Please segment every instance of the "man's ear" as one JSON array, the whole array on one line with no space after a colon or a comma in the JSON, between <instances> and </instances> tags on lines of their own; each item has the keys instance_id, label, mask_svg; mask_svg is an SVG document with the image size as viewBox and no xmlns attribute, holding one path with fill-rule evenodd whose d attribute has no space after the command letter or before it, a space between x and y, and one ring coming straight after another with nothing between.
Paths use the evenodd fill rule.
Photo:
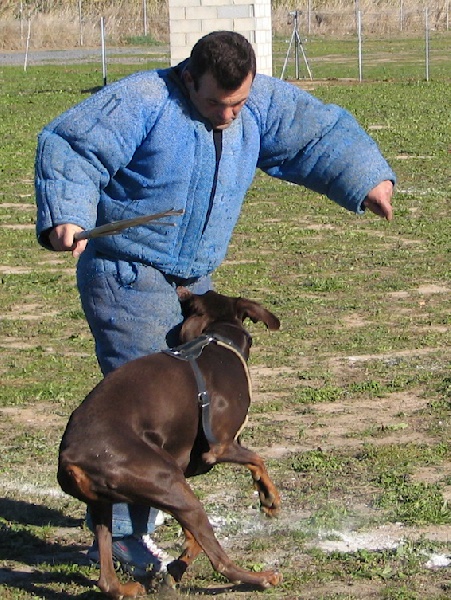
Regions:
<instances>
[{"instance_id":1,"label":"man's ear","mask_svg":"<svg viewBox=\"0 0 451 600\"><path fill-rule=\"evenodd\" d=\"M182 73L182 77L184 82L186 86L189 86L194 85L194 80L190 72L187 68L185 68Z\"/></svg>"}]
</instances>

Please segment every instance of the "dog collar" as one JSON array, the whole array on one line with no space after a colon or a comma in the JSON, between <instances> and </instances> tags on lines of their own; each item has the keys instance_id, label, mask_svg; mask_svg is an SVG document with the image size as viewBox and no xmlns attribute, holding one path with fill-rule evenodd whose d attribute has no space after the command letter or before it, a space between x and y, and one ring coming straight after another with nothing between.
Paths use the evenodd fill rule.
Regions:
<instances>
[{"instance_id":1,"label":"dog collar","mask_svg":"<svg viewBox=\"0 0 451 600\"><path fill-rule=\"evenodd\" d=\"M174 348L162 350L163 352L181 360L198 359L205 347L211 343L215 343L219 342L223 345L228 346L241 356L246 360L241 349L229 338L218 333L213 333L211 334L203 334L192 340ZM246 331L242 331L247 335L250 343L252 342L251 336Z\"/></svg>"}]
</instances>

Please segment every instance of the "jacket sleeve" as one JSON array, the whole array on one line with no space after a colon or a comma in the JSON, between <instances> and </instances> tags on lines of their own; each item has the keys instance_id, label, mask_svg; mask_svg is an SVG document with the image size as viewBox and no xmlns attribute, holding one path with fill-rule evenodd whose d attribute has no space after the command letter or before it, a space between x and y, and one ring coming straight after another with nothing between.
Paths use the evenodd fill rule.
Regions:
<instances>
[{"instance_id":1,"label":"jacket sleeve","mask_svg":"<svg viewBox=\"0 0 451 600\"><path fill-rule=\"evenodd\" d=\"M261 130L261 148L258 166L270 175L308 188L325 195L348 210L360 213L364 212L362 204L369 191L385 179L395 181L395 174L381 154L377 145L365 132L350 113L335 105L326 105L306 92L286 82L260 75L255 82L255 95L251 100L251 105L259 114Z\"/></svg>"},{"instance_id":2,"label":"jacket sleeve","mask_svg":"<svg viewBox=\"0 0 451 600\"><path fill-rule=\"evenodd\" d=\"M100 193L108 184L117 171L129 163L136 149L146 136L154 121L158 106L157 75L153 80L138 74L107 87L64 113L44 128L39 136L35 165L35 188L38 211L37 218L37 229L38 239L41 244L48 245L46 231L59 224L72 223L87 228L95 226ZM164 90L161 86L160 95L164 96Z\"/></svg>"}]
</instances>

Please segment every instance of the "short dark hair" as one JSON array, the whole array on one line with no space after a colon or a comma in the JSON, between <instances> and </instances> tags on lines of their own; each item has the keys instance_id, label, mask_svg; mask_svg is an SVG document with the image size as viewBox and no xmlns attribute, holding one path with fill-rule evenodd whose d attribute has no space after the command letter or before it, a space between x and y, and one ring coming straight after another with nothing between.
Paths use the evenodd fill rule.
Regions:
<instances>
[{"instance_id":1,"label":"short dark hair","mask_svg":"<svg viewBox=\"0 0 451 600\"><path fill-rule=\"evenodd\" d=\"M227 90L234 90L239 88L249 74L255 77L256 71L256 57L252 46L248 40L240 34L230 31L215 31L204 36L193 46L188 63L187 69L191 75L196 89L198 88L200 78L207 72L211 73L221 88Z\"/></svg>"}]
</instances>

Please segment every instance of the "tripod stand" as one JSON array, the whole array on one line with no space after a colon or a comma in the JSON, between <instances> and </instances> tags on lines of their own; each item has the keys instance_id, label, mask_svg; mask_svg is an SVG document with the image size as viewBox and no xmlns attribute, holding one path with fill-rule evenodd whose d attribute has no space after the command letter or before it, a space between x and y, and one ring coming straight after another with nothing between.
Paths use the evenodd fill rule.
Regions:
<instances>
[{"instance_id":1,"label":"tripod stand","mask_svg":"<svg viewBox=\"0 0 451 600\"><path fill-rule=\"evenodd\" d=\"M293 29L287 53L285 59L280 79L283 79L287 65L290 53L293 44L294 42L295 58L295 73L296 79L300 79L300 67L299 63L300 53L302 54L303 58L310 80L313 79L305 51L299 35L298 22L300 11L296 10L294 12L290 12L289 16L293 17Z\"/></svg>"}]
</instances>

